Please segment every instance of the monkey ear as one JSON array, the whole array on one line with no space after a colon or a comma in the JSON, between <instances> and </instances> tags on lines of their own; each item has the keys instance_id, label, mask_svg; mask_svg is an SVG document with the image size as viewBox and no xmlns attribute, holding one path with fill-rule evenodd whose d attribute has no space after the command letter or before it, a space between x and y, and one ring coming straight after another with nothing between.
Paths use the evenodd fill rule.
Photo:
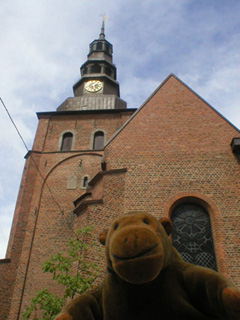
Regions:
<instances>
[{"instance_id":1,"label":"monkey ear","mask_svg":"<svg viewBox=\"0 0 240 320\"><path fill-rule=\"evenodd\" d=\"M102 245L105 245L106 238L108 231L108 229L104 229L99 235L99 240Z\"/></svg>"},{"instance_id":2,"label":"monkey ear","mask_svg":"<svg viewBox=\"0 0 240 320\"><path fill-rule=\"evenodd\" d=\"M173 226L172 222L170 218L164 217L165 218L161 218L159 221L162 225L164 227L165 231L167 234L168 235L170 235L172 231L173 227Z\"/></svg>"}]
</instances>

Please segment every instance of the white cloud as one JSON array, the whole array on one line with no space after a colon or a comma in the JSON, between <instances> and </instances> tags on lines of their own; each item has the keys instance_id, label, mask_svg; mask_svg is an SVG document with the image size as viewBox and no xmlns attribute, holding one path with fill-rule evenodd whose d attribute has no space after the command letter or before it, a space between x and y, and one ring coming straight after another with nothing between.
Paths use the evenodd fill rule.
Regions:
<instances>
[{"instance_id":1,"label":"white cloud","mask_svg":"<svg viewBox=\"0 0 240 320\"><path fill-rule=\"evenodd\" d=\"M3 193L4 195L3 188L3 187L0 179L0 202L3 198Z\"/></svg>"}]
</instances>

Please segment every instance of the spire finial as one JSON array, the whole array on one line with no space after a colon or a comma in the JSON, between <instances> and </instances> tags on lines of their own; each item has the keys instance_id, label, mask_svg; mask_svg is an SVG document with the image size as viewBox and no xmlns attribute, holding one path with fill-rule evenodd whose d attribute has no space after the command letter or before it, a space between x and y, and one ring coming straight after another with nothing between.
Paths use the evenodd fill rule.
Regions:
<instances>
[{"instance_id":1,"label":"spire finial","mask_svg":"<svg viewBox=\"0 0 240 320\"><path fill-rule=\"evenodd\" d=\"M105 20L110 20L110 18L109 18L104 14L106 13L99 15L102 16L103 20L102 21L101 33L99 35L99 39L105 39L105 32L104 34L105 30L104 31L105 27Z\"/></svg>"}]
</instances>

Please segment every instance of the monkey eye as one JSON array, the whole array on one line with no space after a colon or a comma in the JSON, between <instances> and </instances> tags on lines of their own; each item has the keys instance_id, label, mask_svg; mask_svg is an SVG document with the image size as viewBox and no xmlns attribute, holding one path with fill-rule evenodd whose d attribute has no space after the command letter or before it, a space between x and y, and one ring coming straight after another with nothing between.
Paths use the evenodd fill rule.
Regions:
<instances>
[{"instance_id":1,"label":"monkey eye","mask_svg":"<svg viewBox=\"0 0 240 320\"><path fill-rule=\"evenodd\" d=\"M118 226L117 222L114 226L114 230L117 230Z\"/></svg>"},{"instance_id":2,"label":"monkey eye","mask_svg":"<svg viewBox=\"0 0 240 320\"><path fill-rule=\"evenodd\" d=\"M144 218L143 221L143 223L149 225L150 222L149 221L147 218Z\"/></svg>"}]
</instances>

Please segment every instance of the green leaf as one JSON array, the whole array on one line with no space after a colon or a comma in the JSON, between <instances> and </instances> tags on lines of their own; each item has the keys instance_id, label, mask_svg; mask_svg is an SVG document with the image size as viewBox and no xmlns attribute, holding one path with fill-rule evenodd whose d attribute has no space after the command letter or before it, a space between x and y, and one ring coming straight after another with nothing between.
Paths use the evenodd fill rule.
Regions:
<instances>
[{"instance_id":1,"label":"green leaf","mask_svg":"<svg viewBox=\"0 0 240 320\"><path fill-rule=\"evenodd\" d=\"M97 270L98 270L96 263L85 259L85 256L88 256L88 251L91 247L91 256L93 250L98 251L96 243L92 241L93 237L91 227L86 227L77 231L78 239L70 238L67 244L66 253L60 252L51 256L49 260L45 261L42 266L43 273L47 272L51 274L53 279L59 284L63 285L64 288L63 293L63 298L53 294L49 290L45 288L41 291L37 291L35 296L31 300L25 311L21 316L22 320L34 319L35 320L53 320L57 314L61 311L66 298L72 298L77 294L81 294L90 288L98 276ZM88 243L84 242L87 237Z\"/></svg>"}]
</instances>

